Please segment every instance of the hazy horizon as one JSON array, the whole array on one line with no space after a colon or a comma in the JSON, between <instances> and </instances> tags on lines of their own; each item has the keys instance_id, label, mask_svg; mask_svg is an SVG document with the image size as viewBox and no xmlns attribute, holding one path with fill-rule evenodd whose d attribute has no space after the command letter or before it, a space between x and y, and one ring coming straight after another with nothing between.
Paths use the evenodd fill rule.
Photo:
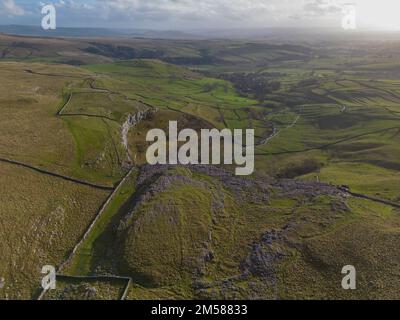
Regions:
<instances>
[{"instance_id":1,"label":"hazy horizon","mask_svg":"<svg viewBox=\"0 0 400 320\"><path fill-rule=\"evenodd\" d=\"M12 0L0 0L0 25L23 25L40 26L42 16L41 11L41 5L53 3L57 9L57 27L72 27L127 29L174 30L178 31L197 30L209 30L216 29L220 30L286 28L313 28L317 29L326 28L340 29L343 16L343 6L350 2L345 0L215 0L85 0L58 0L50 2L44 1ZM397 9L400 9L400 3L395 0L383 0L379 2L372 0L352 0L356 8L357 20L357 29L362 30L379 30L396 31L400 30L400 21L397 17Z\"/></svg>"}]
</instances>

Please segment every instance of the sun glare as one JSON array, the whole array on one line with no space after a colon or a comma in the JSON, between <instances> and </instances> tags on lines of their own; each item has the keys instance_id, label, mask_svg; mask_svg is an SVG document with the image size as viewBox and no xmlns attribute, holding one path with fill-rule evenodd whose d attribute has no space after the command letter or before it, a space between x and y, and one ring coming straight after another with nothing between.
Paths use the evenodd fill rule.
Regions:
<instances>
[{"instance_id":1,"label":"sun glare","mask_svg":"<svg viewBox=\"0 0 400 320\"><path fill-rule=\"evenodd\" d=\"M400 20L399 16L400 12L400 0L382 0L378 1L374 0L360 0L356 2L357 14L357 20L360 27L372 29L399 30L400 28Z\"/></svg>"}]
</instances>

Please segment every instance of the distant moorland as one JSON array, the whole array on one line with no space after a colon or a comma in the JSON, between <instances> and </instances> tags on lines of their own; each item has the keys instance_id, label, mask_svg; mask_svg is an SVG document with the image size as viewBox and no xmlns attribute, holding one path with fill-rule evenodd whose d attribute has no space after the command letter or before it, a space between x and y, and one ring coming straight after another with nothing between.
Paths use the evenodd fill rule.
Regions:
<instances>
[{"instance_id":1,"label":"distant moorland","mask_svg":"<svg viewBox=\"0 0 400 320\"><path fill-rule=\"evenodd\" d=\"M304 41L262 40L212 40L177 37L170 39L135 38L131 35L89 35L79 38L0 35L0 229L0 278L4 278L5 286L0 291L0 299L228 299L399 299L398 284L400 268L400 41L382 41L344 36ZM146 132L153 128L167 129L169 120L177 120L180 128L254 129L256 137L256 173L248 178L234 176L232 166L146 166ZM59 276L57 289L43 292L40 286L42 265L55 265ZM346 264L357 267L357 290L342 290L341 271Z\"/></svg>"}]
</instances>

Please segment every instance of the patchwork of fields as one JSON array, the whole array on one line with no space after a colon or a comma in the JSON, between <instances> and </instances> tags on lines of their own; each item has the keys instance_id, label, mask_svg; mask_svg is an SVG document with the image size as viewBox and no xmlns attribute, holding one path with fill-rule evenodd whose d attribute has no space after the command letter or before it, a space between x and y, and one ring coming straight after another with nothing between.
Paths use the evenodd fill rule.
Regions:
<instances>
[{"instance_id":1,"label":"patchwork of fields","mask_svg":"<svg viewBox=\"0 0 400 320\"><path fill-rule=\"evenodd\" d=\"M0 62L0 254L0 277L6 281L0 299L31 299L40 296L44 299L224 299L294 299L399 298L396 283L400 275L398 250L400 227L400 75L392 57L392 45L382 49L360 43L363 50L357 59L351 55L351 49L333 42L330 53L318 45L290 45L243 42L124 40L124 46L157 52L158 57L119 57L117 48L109 39L102 45L79 40L20 38L18 47L12 37L0 35L0 45L7 53ZM177 120L180 128L256 129L256 174L248 179L232 176L230 167L150 167L145 165L146 133L151 128L167 128L169 120ZM45 292L40 290L41 266L56 265L60 276L58 290ZM357 291L345 292L341 289L341 267L350 264L356 265L359 276ZM340 51L341 59L332 58Z\"/></svg>"}]
</instances>

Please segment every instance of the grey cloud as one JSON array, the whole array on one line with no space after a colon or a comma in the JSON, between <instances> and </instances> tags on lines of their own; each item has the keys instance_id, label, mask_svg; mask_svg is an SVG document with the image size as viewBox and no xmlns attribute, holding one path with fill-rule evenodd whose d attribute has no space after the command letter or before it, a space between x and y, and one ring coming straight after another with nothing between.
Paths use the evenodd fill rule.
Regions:
<instances>
[{"instance_id":1,"label":"grey cloud","mask_svg":"<svg viewBox=\"0 0 400 320\"><path fill-rule=\"evenodd\" d=\"M108 13L117 13L134 16L141 14L146 14L150 17L168 16L173 18L188 19L200 18L207 19L215 18L235 20L253 19L258 20L272 16L282 15L287 9L287 7L293 6L293 1L283 0L97 0L100 6Z\"/></svg>"},{"instance_id":2,"label":"grey cloud","mask_svg":"<svg viewBox=\"0 0 400 320\"><path fill-rule=\"evenodd\" d=\"M337 1L333 0L314 0L305 4L303 9L304 9L305 14L311 16L323 16L338 13L342 11L342 7Z\"/></svg>"},{"instance_id":3,"label":"grey cloud","mask_svg":"<svg viewBox=\"0 0 400 320\"><path fill-rule=\"evenodd\" d=\"M58 14L61 21L76 25L105 26L129 28L204 28L226 28L259 27L263 28L299 25L310 25L321 17L328 16L340 10L339 6L334 1L326 0L89 0L51 0L58 8ZM0 9L2 4L7 3L7 10L16 14L23 12L23 8L17 6L19 0L0 0ZM25 6L25 12L33 6Z\"/></svg>"},{"instance_id":4,"label":"grey cloud","mask_svg":"<svg viewBox=\"0 0 400 320\"><path fill-rule=\"evenodd\" d=\"M13 16L21 16L25 14L25 10L21 7L16 4L15 4L14 0L3 0L2 3L1 10L3 14L5 14Z\"/></svg>"}]
</instances>

